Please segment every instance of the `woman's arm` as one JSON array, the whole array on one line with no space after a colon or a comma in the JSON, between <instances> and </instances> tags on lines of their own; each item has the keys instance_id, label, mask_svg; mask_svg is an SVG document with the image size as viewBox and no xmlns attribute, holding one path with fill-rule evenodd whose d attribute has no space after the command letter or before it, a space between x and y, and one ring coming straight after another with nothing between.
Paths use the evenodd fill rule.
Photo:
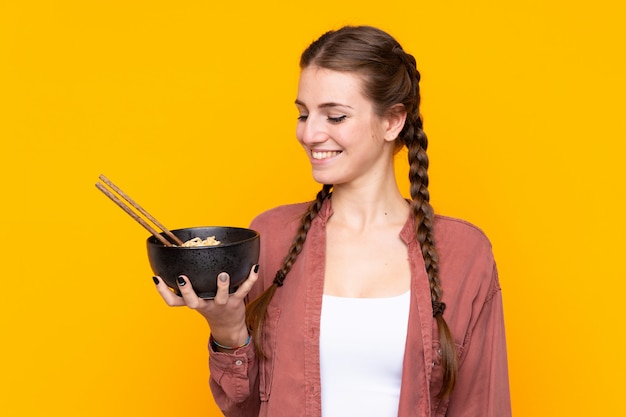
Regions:
<instances>
[{"instance_id":1,"label":"woman's arm","mask_svg":"<svg viewBox=\"0 0 626 417\"><path fill-rule=\"evenodd\" d=\"M450 397L446 417L511 417L511 411L507 359L501 288L498 279L497 270L494 264L491 286L475 324L466 336L467 341L461 357L457 380L457 384Z\"/></svg>"},{"instance_id":2,"label":"woman's arm","mask_svg":"<svg viewBox=\"0 0 626 417\"><path fill-rule=\"evenodd\" d=\"M223 346L244 346L231 351L218 348L221 352L216 351L214 346L209 346L210 385L215 401L227 417L245 417L258 415L259 404L258 381L258 365L253 346L250 342L245 320L245 299L258 278L258 266L253 267L247 280L232 295L228 292L230 278L223 272L217 279L217 293L213 300L201 299L195 293L188 279L183 276L179 277L178 285L181 296L174 294L161 279L156 276L157 290L169 306L186 306L199 312L208 322L213 339Z\"/></svg>"},{"instance_id":3,"label":"woman's arm","mask_svg":"<svg viewBox=\"0 0 626 417\"><path fill-rule=\"evenodd\" d=\"M237 350L233 353L216 352L209 343L210 356L209 360L210 380L210 387L215 401L226 417L256 417L259 413L260 402L258 384L258 364L253 343L249 343L248 345Z\"/></svg>"}]
</instances>

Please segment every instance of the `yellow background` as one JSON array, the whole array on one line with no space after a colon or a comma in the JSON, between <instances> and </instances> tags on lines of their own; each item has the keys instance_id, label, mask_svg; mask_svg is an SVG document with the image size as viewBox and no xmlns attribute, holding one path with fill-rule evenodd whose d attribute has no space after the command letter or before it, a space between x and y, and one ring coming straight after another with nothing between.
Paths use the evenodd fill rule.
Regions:
<instances>
[{"instance_id":1,"label":"yellow background","mask_svg":"<svg viewBox=\"0 0 626 417\"><path fill-rule=\"evenodd\" d=\"M626 133L624 65L625 9L620 1L351 1L277 2L276 6L254 1L0 1L0 150L2 293L1 299L0 414L7 416L125 416L218 415L207 386L206 323L191 310L166 308L154 289L143 243L148 234L94 188L98 174L105 174L171 228L199 225L246 225L256 213L276 205L310 199L319 187L311 180L308 165L294 138L297 64L300 51L323 31L345 24L372 24L392 32L416 57L423 76L423 111L430 142L432 199L438 212L467 219L483 228L492 240L504 289L513 407L515 416L559 416L626 415L622 392L626 344L624 334L624 161ZM399 176L406 189L404 161L399 161Z\"/></svg>"}]
</instances>

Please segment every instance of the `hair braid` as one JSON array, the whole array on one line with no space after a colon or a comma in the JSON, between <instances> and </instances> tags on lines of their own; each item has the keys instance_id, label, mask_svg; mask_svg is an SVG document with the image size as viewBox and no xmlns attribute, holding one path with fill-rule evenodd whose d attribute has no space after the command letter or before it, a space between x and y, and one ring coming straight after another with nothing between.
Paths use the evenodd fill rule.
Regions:
<instances>
[{"instance_id":1,"label":"hair braid","mask_svg":"<svg viewBox=\"0 0 626 417\"><path fill-rule=\"evenodd\" d=\"M439 259L435 245L434 234L434 211L430 203L430 195L428 189L429 180L428 175L429 160L426 152L428 144L428 139L422 128L422 118L416 110L413 115L407 115L408 122L406 128L405 142L408 149L410 192L412 200L411 209L415 222L417 240L420 245L429 282L433 312L439 333L443 374L442 388L438 394L439 399L449 395L454 387L458 370L458 361L455 343L449 328L443 316L446 305L442 301L443 294L439 277ZM416 81L420 77L415 77Z\"/></svg>"},{"instance_id":2,"label":"hair braid","mask_svg":"<svg viewBox=\"0 0 626 417\"><path fill-rule=\"evenodd\" d=\"M436 320L439 336L443 373L442 387L438 395L439 399L449 394L454 387L458 370L458 361L455 343L451 333L443 316L446 305L442 301L443 294L439 276L439 259L435 245L434 232L434 211L430 203L429 182L428 172L429 160L427 155L428 139L423 129L423 122L419 111L421 99L419 85L421 76L417 68L415 58L397 45L393 50L394 55L398 57L404 78L403 88L397 88L404 93L402 102L407 113L407 120L397 142L405 145L408 150L410 193L412 199L411 208L411 213L414 219L416 237L420 245L430 288L433 316Z\"/></svg>"},{"instance_id":3,"label":"hair braid","mask_svg":"<svg viewBox=\"0 0 626 417\"><path fill-rule=\"evenodd\" d=\"M312 223L313 219L318 215L324 201L331 193L332 185L325 184L322 189L318 193L315 200L309 205L308 209L302 217L300 227L280 268L276 273L275 277L271 286L266 289L262 294L246 306L246 322L249 330L254 341L256 351L262 357L266 357L262 347L263 338L263 334L262 330L268 306L277 288L283 285L285 277L289 272L303 248L307 235Z\"/></svg>"}]
</instances>

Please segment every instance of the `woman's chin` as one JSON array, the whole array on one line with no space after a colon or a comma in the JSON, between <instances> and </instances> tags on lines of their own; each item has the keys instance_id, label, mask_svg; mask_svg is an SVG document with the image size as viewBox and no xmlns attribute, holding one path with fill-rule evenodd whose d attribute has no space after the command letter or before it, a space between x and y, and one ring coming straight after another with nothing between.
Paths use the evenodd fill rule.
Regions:
<instances>
[{"instance_id":1,"label":"woman's chin","mask_svg":"<svg viewBox=\"0 0 626 417\"><path fill-rule=\"evenodd\" d=\"M315 182L316 182L322 185L329 184L334 184L336 179L334 179L330 176L321 174L314 171L313 170L312 176Z\"/></svg>"}]
</instances>

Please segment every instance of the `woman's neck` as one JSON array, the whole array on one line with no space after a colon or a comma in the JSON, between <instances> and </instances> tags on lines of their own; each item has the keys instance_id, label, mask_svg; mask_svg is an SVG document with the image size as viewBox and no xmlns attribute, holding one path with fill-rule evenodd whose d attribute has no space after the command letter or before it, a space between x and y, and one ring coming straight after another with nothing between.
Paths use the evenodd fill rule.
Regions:
<instances>
[{"instance_id":1,"label":"woman's neck","mask_svg":"<svg viewBox=\"0 0 626 417\"><path fill-rule=\"evenodd\" d=\"M394 181L393 186L370 187L369 189L358 189L345 185L340 185L333 188L332 204L333 210L332 221L341 223L347 227L357 230L364 229L374 225L404 224L408 216L410 207L406 200L402 195Z\"/></svg>"}]
</instances>

